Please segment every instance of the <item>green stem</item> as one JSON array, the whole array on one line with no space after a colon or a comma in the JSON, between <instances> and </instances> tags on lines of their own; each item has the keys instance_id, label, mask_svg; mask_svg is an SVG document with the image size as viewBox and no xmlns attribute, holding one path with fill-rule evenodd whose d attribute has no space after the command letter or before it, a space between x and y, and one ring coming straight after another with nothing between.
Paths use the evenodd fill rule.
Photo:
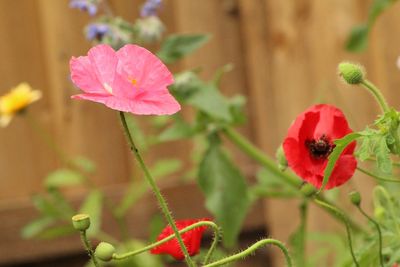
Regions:
<instances>
[{"instance_id":1,"label":"green stem","mask_svg":"<svg viewBox=\"0 0 400 267\"><path fill-rule=\"evenodd\" d=\"M349 222L347 216L342 212L335 207L325 202L316 199L315 202L322 207L324 207L330 209L334 212L338 214L338 215L342 220L343 221L346 228L348 242L351 255L356 266L356 267L360 267L360 266L355 256L352 243L351 232Z\"/></svg>"},{"instance_id":2,"label":"green stem","mask_svg":"<svg viewBox=\"0 0 400 267\"><path fill-rule=\"evenodd\" d=\"M379 104L381 108L384 113L388 111L389 111L389 106L386 100L383 95L380 91L374 84L369 81L365 79L361 81L361 85L363 85L375 98Z\"/></svg>"},{"instance_id":3,"label":"green stem","mask_svg":"<svg viewBox=\"0 0 400 267\"><path fill-rule=\"evenodd\" d=\"M302 185L302 181L295 176L290 174L287 172L282 172L278 167L273 160L268 157L265 153L255 146L239 133L233 129L229 127L225 127L222 132L237 146L245 153L251 158L260 164L267 169L272 173L278 176L289 185L293 187L294 189L299 190ZM358 224L349 219L349 223L353 229L357 231L361 231L362 229ZM322 196L320 196L311 199L315 201L317 199L325 202L332 206L335 204L331 203ZM333 215L336 218L341 220L340 216L327 207L322 207L327 211ZM303 195L306 196L306 194Z\"/></svg>"},{"instance_id":4,"label":"green stem","mask_svg":"<svg viewBox=\"0 0 400 267\"><path fill-rule=\"evenodd\" d=\"M286 265L289 267L293 267L292 260L287 249L283 243L277 240L273 239L264 239L255 243L251 246L245 250L239 253L233 255L214 262L203 266L204 267L212 267L219 266L235 261L237 261L244 258L249 255L254 253L259 248L269 244L274 245L280 248L284 255L286 260Z\"/></svg>"},{"instance_id":5,"label":"green stem","mask_svg":"<svg viewBox=\"0 0 400 267\"><path fill-rule=\"evenodd\" d=\"M297 237L298 237L297 255L298 263L299 267L304 267L307 265L306 262L306 231L307 221L308 201L304 200L300 205L301 224L300 224Z\"/></svg>"},{"instance_id":6,"label":"green stem","mask_svg":"<svg viewBox=\"0 0 400 267\"><path fill-rule=\"evenodd\" d=\"M143 160L134 142L126 122L125 114L122 112L120 112L120 118L123 126L128 138L131 149L135 157L144 173L147 180L158 201L162 211L168 223L171 227L176 237L184 255L185 256L185 260L189 267L195 267L196 265L190 256L180 234L169 209L166 201L155 182Z\"/></svg>"},{"instance_id":7,"label":"green stem","mask_svg":"<svg viewBox=\"0 0 400 267\"><path fill-rule=\"evenodd\" d=\"M367 170L360 167L357 167L357 171L358 170L363 173L376 179L384 182L389 182L400 183L400 180L398 179L384 178L386 177L379 176Z\"/></svg>"},{"instance_id":8,"label":"green stem","mask_svg":"<svg viewBox=\"0 0 400 267\"><path fill-rule=\"evenodd\" d=\"M84 245L84 246L93 262L93 264L97 267L99 267L100 266L94 253L94 251L89 240L88 239L86 233L86 231L80 231L81 238Z\"/></svg>"},{"instance_id":9,"label":"green stem","mask_svg":"<svg viewBox=\"0 0 400 267\"><path fill-rule=\"evenodd\" d=\"M382 251L382 233L379 224L373 219L362 209L360 205L357 205L357 207L359 210L363 215L365 217L371 222L375 225L376 228L378 233L379 243L379 255L380 263L381 267L384 267L384 261Z\"/></svg>"},{"instance_id":10,"label":"green stem","mask_svg":"<svg viewBox=\"0 0 400 267\"><path fill-rule=\"evenodd\" d=\"M147 246L140 249L122 254L119 255L115 253L112 258L115 260L122 260L142 253L157 247L175 238L175 234L174 234L169 235L169 236ZM198 227L203 226L208 226L212 228L213 228L215 237L220 235L220 231L218 226L214 223L210 221L200 221L184 228L184 229L180 230L179 233L180 234L190 231ZM214 241L213 244L207 254L206 259L208 255L210 257L212 253L215 248ZM216 238L216 239L218 243L218 238Z\"/></svg>"},{"instance_id":11,"label":"green stem","mask_svg":"<svg viewBox=\"0 0 400 267\"><path fill-rule=\"evenodd\" d=\"M209 224L213 229L214 233L213 240L211 245L204 259L203 264L204 265L206 265L209 261L211 259L212 255L216 248L221 237L221 233L220 229L215 223L211 222L213 224Z\"/></svg>"}]
</instances>

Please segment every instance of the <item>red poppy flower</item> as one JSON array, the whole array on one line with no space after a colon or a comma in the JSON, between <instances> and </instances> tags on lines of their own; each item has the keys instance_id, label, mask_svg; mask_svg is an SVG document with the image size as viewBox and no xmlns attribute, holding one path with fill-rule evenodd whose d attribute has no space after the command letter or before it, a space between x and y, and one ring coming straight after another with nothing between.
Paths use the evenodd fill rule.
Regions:
<instances>
[{"instance_id":1,"label":"red poppy flower","mask_svg":"<svg viewBox=\"0 0 400 267\"><path fill-rule=\"evenodd\" d=\"M181 236L190 256L196 255L200 249L200 245L202 236L207 227L205 226L200 226L182 234ZM184 255L179 245L178 240L175 238L163 244L152 249L151 252L153 254L169 254L177 260L184 260ZM209 219L205 219L195 220L192 219L188 220L184 220L176 221L176 225L179 230L181 230L191 225L200 221L209 221ZM161 240L173 234L174 232L169 224L161 233L158 237L157 241Z\"/></svg>"},{"instance_id":2,"label":"red poppy flower","mask_svg":"<svg viewBox=\"0 0 400 267\"><path fill-rule=\"evenodd\" d=\"M290 127L286 138L283 143L283 147L288 164L294 172L304 180L319 188L322 184L325 169L328 161L328 157L334 148L334 140L339 139L352 132L344 115L341 110L333 106L324 104L320 104L311 107L299 115ZM336 164L326 187L328 189L341 185L351 178L357 166L357 162L353 154L356 144L354 141L341 154Z\"/></svg>"}]
</instances>

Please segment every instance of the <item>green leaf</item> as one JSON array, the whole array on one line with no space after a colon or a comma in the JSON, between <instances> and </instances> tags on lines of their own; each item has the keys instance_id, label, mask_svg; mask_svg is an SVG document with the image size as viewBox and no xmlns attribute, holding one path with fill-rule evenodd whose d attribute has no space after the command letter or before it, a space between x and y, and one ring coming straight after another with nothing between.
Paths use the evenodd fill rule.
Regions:
<instances>
[{"instance_id":1,"label":"green leaf","mask_svg":"<svg viewBox=\"0 0 400 267\"><path fill-rule=\"evenodd\" d=\"M335 165L341 154L347 146L358 138L362 136L362 134L360 133L354 132L356 133L351 133L340 139L333 141L337 145L336 146L328 158L328 162L326 167L324 171L324 176L322 184L319 190L318 189L318 193L322 192L328 182L331 175L335 166Z\"/></svg>"},{"instance_id":2,"label":"green leaf","mask_svg":"<svg viewBox=\"0 0 400 267\"><path fill-rule=\"evenodd\" d=\"M92 173L96 170L96 166L94 162L87 158L82 156L79 156L72 159L72 164L81 170L84 171L88 173Z\"/></svg>"},{"instance_id":3,"label":"green leaf","mask_svg":"<svg viewBox=\"0 0 400 267\"><path fill-rule=\"evenodd\" d=\"M209 147L204 156L199 168L199 176L198 181L200 186L206 197L206 207L214 216L218 225L224 229L223 241L226 247L232 247L236 241L246 214L251 203L245 180L241 173L221 149L218 141L210 139Z\"/></svg>"},{"instance_id":4,"label":"green leaf","mask_svg":"<svg viewBox=\"0 0 400 267\"><path fill-rule=\"evenodd\" d=\"M182 168L182 164L181 160L177 159L167 159L163 160L159 160L151 167L153 177L156 178L160 178L174 173L178 171Z\"/></svg>"},{"instance_id":5,"label":"green leaf","mask_svg":"<svg viewBox=\"0 0 400 267\"><path fill-rule=\"evenodd\" d=\"M42 239L52 239L59 238L65 236L71 235L72 234L76 234L76 230L74 229L72 225L63 225L59 226L56 226L45 229L39 233L38 233L36 237Z\"/></svg>"},{"instance_id":6,"label":"green leaf","mask_svg":"<svg viewBox=\"0 0 400 267\"><path fill-rule=\"evenodd\" d=\"M240 95L235 95L235 96L229 99L229 103L231 116L232 118L232 124L236 124L237 125L245 123L247 118L246 117L246 112L244 111L244 107L246 103L246 99L244 96Z\"/></svg>"},{"instance_id":7,"label":"green leaf","mask_svg":"<svg viewBox=\"0 0 400 267\"><path fill-rule=\"evenodd\" d=\"M168 36L161 46L160 52L158 51L157 55L161 60L167 64L173 63L187 55L193 52L199 48L209 40L209 35L197 34L184 34L180 35L172 35Z\"/></svg>"},{"instance_id":8,"label":"green leaf","mask_svg":"<svg viewBox=\"0 0 400 267\"><path fill-rule=\"evenodd\" d=\"M162 142L173 141L191 137L194 133L194 131L192 127L187 123L180 118L175 119L175 123L171 126L167 128L162 132L160 134L158 137L158 141Z\"/></svg>"},{"instance_id":9,"label":"green leaf","mask_svg":"<svg viewBox=\"0 0 400 267\"><path fill-rule=\"evenodd\" d=\"M211 85L206 85L199 90L195 93L188 99L188 103L192 105L205 113L214 119L221 120L229 122L232 120L231 116L229 103L223 95L219 91L215 86Z\"/></svg>"},{"instance_id":10,"label":"green leaf","mask_svg":"<svg viewBox=\"0 0 400 267\"><path fill-rule=\"evenodd\" d=\"M385 174L391 174L392 172L392 162L390 156L390 151L387 145L386 138L383 136L379 137L381 138L377 138L374 149L375 156L376 154L377 165L380 171L381 171Z\"/></svg>"},{"instance_id":11,"label":"green leaf","mask_svg":"<svg viewBox=\"0 0 400 267\"><path fill-rule=\"evenodd\" d=\"M53 218L47 217L43 217L38 219L37 219L24 226L22 230L21 229L21 234L22 238L27 239L35 237L40 233L46 229L53 224L55 220Z\"/></svg>"},{"instance_id":12,"label":"green leaf","mask_svg":"<svg viewBox=\"0 0 400 267\"><path fill-rule=\"evenodd\" d=\"M161 233L165 226L165 221L162 215L160 214L155 214L151 219L149 227L149 242L152 243L156 241L159 234Z\"/></svg>"},{"instance_id":13,"label":"green leaf","mask_svg":"<svg viewBox=\"0 0 400 267\"><path fill-rule=\"evenodd\" d=\"M80 209L80 213L88 214L90 216L91 224L91 225L87 232L88 236L92 237L96 235L100 229L101 223L102 208L103 200L103 195L101 191L97 190L92 190L86 198Z\"/></svg>"},{"instance_id":14,"label":"green leaf","mask_svg":"<svg viewBox=\"0 0 400 267\"><path fill-rule=\"evenodd\" d=\"M346 50L353 52L361 52L365 50L367 46L368 42L368 35L376 20L378 16L394 3L399 0L374 0L374 1L369 11L367 22L364 24L354 27L346 43Z\"/></svg>"},{"instance_id":15,"label":"green leaf","mask_svg":"<svg viewBox=\"0 0 400 267\"><path fill-rule=\"evenodd\" d=\"M370 136L364 136L362 139L361 145L357 152L357 155L360 160L363 161L368 160L366 159L370 158L372 152L371 149L372 144Z\"/></svg>"},{"instance_id":16,"label":"green leaf","mask_svg":"<svg viewBox=\"0 0 400 267\"><path fill-rule=\"evenodd\" d=\"M361 52L365 50L367 48L368 40L369 29L367 25L363 24L364 25L360 25L353 28L349 37L346 43L346 50L353 52Z\"/></svg>"},{"instance_id":17,"label":"green leaf","mask_svg":"<svg viewBox=\"0 0 400 267\"><path fill-rule=\"evenodd\" d=\"M36 195L32 197L32 200L33 204L36 208L38 210L42 213L48 217L52 217L54 218L59 217L60 213L60 210L50 201L46 198L42 196L38 195Z\"/></svg>"},{"instance_id":18,"label":"green leaf","mask_svg":"<svg viewBox=\"0 0 400 267\"><path fill-rule=\"evenodd\" d=\"M59 211L62 218L70 220L73 215L76 214L76 211L62 194L58 188L54 187L49 187L48 190L47 190L50 196L52 201Z\"/></svg>"},{"instance_id":19,"label":"green leaf","mask_svg":"<svg viewBox=\"0 0 400 267\"><path fill-rule=\"evenodd\" d=\"M68 169L60 169L58 170L53 172L48 175L45 180L45 183L47 187L54 187L71 186L78 185L82 184L85 180L84 176L78 172Z\"/></svg>"}]
</instances>

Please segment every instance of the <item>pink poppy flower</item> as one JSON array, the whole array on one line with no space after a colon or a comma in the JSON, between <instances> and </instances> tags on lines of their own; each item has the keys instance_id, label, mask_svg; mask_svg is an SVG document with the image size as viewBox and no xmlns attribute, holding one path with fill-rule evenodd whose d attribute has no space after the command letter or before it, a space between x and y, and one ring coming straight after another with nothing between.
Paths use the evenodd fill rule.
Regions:
<instances>
[{"instance_id":1,"label":"pink poppy flower","mask_svg":"<svg viewBox=\"0 0 400 267\"><path fill-rule=\"evenodd\" d=\"M70 64L71 78L74 84L82 90L83 94L73 95L72 99L79 99L88 100L101 103L112 109L142 115L166 115L175 113L180 110L180 105L168 91L167 86L173 83L173 77L171 73L163 63L153 54L144 48L136 45L126 45L116 52L108 45L101 44L90 49L87 56L82 56L77 58L71 57Z\"/></svg>"}]
</instances>

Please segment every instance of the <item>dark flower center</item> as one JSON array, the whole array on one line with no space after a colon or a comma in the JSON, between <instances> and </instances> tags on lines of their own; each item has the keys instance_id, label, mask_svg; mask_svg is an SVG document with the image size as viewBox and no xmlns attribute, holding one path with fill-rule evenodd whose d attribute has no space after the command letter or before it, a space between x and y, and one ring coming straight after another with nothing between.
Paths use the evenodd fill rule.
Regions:
<instances>
[{"instance_id":1,"label":"dark flower center","mask_svg":"<svg viewBox=\"0 0 400 267\"><path fill-rule=\"evenodd\" d=\"M326 159L330 154L334 148L336 144L331 143L327 137L325 136L327 135L323 135L318 139L313 139L311 140L309 139L305 141L305 145L309 151L311 156L314 158L319 159Z\"/></svg>"}]
</instances>

